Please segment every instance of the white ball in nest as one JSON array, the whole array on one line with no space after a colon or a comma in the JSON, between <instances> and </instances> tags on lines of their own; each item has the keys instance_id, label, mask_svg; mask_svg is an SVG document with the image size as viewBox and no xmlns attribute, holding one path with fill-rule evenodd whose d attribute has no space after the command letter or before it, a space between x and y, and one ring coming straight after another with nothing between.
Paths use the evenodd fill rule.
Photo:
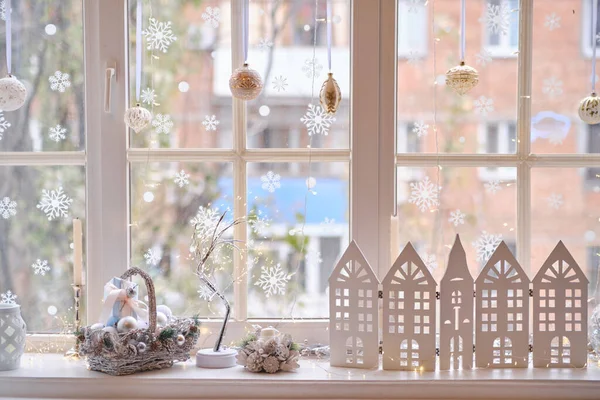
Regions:
<instances>
[{"instance_id":1,"label":"white ball in nest","mask_svg":"<svg viewBox=\"0 0 600 400\"><path fill-rule=\"evenodd\" d=\"M91 331L99 330L104 328L105 326L104 324L100 323L96 323L90 326L90 328Z\"/></svg>"},{"instance_id":2,"label":"white ball in nest","mask_svg":"<svg viewBox=\"0 0 600 400\"><path fill-rule=\"evenodd\" d=\"M149 327L149 323L147 321L143 320L137 320L138 328L139 329L147 329Z\"/></svg>"},{"instance_id":3,"label":"white ball in nest","mask_svg":"<svg viewBox=\"0 0 600 400\"><path fill-rule=\"evenodd\" d=\"M184 335L180 334L179 334L176 339L176 342L178 346L183 346L185 343L185 339Z\"/></svg>"},{"instance_id":4,"label":"white ball in nest","mask_svg":"<svg viewBox=\"0 0 600 400\"><path fill-rule=\"evenodd\" d=\"M9 111L13 111L18 109L23 106L27 98L27 91L24 85L15 77L10 75L1 79L0 80L0 110Z\"/></svg>"},{"instance_id":5,"label":"white ball in nest","mask_svg":"<svg viewBox=\"0 0 600 400\"><path fill-rule=\"evenodd\" d=\"M163 327L167 325L168 323L168 317L162 312L157 312L157 316L156 318L157 324L159 327Z\"/></svg>"},{"instance_id":6,"label":"white ball in nest","mask_svg":"<svg viewBox=\"0 0 600 400\"><path fill-rule=\"evenodd\" d=\"M118 333L117 329L111 326L108 326L104 328L103 327L102 331L112 334L113 334L117 335Z\"/></svg>"},{"instance_id":7,"label":"white ball in nest","mask_svg":"<svg viewBox=\"0 0 600 400\"><path fill-rule=\"evenodd\" d=\"M166 318L171 319L173 315L172 311L171 310L168 306L164 305L160 305L158 306L157 307L157 312L159 312L163 313L168 317Z\"/></svg>"},{"instance_id":8,"label":"white ball in nest","mask_svg":"<svg viewBox=\"0 0 600 400\"><path fill-rule=\"evenodd\" d=\"M117 331L120 333L126 333L130 331L138 328L138 324L136 319L132 316L128 316L126 317L121 318L117 324Z\"/></svg>"}]
</instances>

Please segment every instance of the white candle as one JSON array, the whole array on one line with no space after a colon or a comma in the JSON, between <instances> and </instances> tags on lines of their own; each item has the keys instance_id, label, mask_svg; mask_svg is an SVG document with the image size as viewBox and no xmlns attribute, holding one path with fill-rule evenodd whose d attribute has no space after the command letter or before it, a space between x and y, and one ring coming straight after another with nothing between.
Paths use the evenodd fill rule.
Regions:
<instances>
[{"instance_id":1,"label":"white candle","mask_svg":"<svg viewBox=\"0 0 600 400\"><path fill-rule=\"evenodd\" d=\"M77 219L73 219L73 243L74 249L73 260L74 274L73 272L74 282L75 285L82 285L82 259L83 261L82 252L82 225L81 220Z\"/></svg>"},{"instance_id":2,"label":"white candle","mask_svg":"<svg viewBox=\"0 0 600 400\"><path fill-rule=\"evenodd\" d=\"M399 254L400 250L399 228L399 221L398 216L391 216L390 225L390 257L391 255L390 264L391 265L394 263Z\"/></svg>"}]
</instances>

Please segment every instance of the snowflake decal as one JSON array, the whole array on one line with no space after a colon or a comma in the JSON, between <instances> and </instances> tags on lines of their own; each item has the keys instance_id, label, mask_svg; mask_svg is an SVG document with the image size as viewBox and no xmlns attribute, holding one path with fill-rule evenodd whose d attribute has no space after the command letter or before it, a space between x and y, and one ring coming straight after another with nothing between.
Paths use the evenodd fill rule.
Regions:
<instances>
[{"instance_id":1,"label":"snowflake decal","mask_svg":"<svg viewBox=\"0 0 600 400\"><path fill-rule=\"evenodd\" d=\"M300 119L301 121L306 127L308 131L308 135L311 136L318 134L327 136L330 128L331 124L336 121L335 117L331 114L325 112L323 108L319 105L309 104L306 114Z\"/></svg>"},{"instance_id":2,"label":"snowflake decal","mask_svg":"<svg viewBox=\"0 0 600 400\"><path fill-rule=\"evenodd\" d=\"M482 234L478 240L472 243L472 244L476 251L477 255L477 261L481 261L486 262L491 256L495 250L502 240L502 235L500 234L496 235L490 234L483 230Z\"/></svg>"},{"instance_id":3,"label":"snowflake decal","mask_svg":"<svg viewBox=\"0 0 600 400\"><path fill-rule=\"evenodd\" d=\"M166 53L172 43L178 39L174 36L171 27L172 22L160 22L154 18L150 17L149 20L149 25L147 29L142 31L142 35L146 37L148 50L157 50Z\"/></svg>"},{"instance_id":4,"label":"snowflake decal","mask_svg":"<svg viewBox=\"0 0 600 400\"><path fill-rule=\"evenodd\" d=\"M16 302L17 296L14 294L9 290L7 292L0 294L1 303L8 304L17 304Z\"/></svg>"},{"instance_id":5,"label":"snowflake decal","mask_svg":"<svg viewBox=\"0 0 600 400\"><path fill-rule=\"evenodd\" d=\"M321 225L334 225L335 223L335 219L331 219L327 217L325 217L323 221L322 220Z\"/></svg>"},{"instance_id":6,"label":"snowflake decal","mask_svg":"<svg viewBox=\"0 0 600 400\"><path fill-rule=\"evenodd\" d=\"M181 188L189 184L189 179L190 175L188 174L182 169L180 172L175 175L174 182Z\"/></svg>"},{"instance_id":7,"label":"snowflake decal","mask_svg":"<svg viewBox=\"0 0 600 400\"><path fill-rule=\"evenodd\" d=\"M197 291L198 294L200 299L206 301L211 301L215 294L215 293L210 290L206 284L202 283L201 283L198 290Z\"/></svg>"},{"instance_id":8,"label":"snowflake decal","mask_svg":"<svg viewBox=\"0 0 600 400\"><path fill-rule=\"evenodd\" d=\"M425 265L431 273L432 272L438 268L438 263L434 254L431 254L425 253L423 258L422 259Z\"/></svg>"},{"instance_id":9,"label":"snowflake decal","mask_svg":"<svg viewBox=\"0 0 600 400\"><path fill-rule=\"evenodd\" d=\"M488 3L484 15L479 20L479 22L483 23L489 31L495 34L500 34L507 35L510 27L510 17L511 11L507 2L503 0L499 5Z\"/></svg>"},{"instance_id":10,"label":"snowflake decal","mask_svg":"<svg viewBox=\"0 0 600 400\"><path fill-rule=\"evenodd\" d=\"M420 8L424 6L423 0L408 0L408 12L412 13L416 13L418 12Z\"/></svg>"},{"instance_id":11,"label":"snowflake decal","mask_svg":"<svg viewBox=\"0 0 600 400\"><path fill-rule=\"evenodd\" d=\"M216 28L219 26L220 18L220 9L217 7L207 7L203 13L202 14L202 19L208 24L214 28Z\"/></svg>"},{"instance_id":12,"label":"snowflake decal","mask_svg":"<svg viewBox=\"0 0 600 400\"><path fill-rule=\"evenodd\" d=\"M70 75L66 73L60 71L56 71L53 75L49 77L50 87L52 91L57 91L63 94L71 85L70 79Z\"/></svg>"},{"instance_id":13,"label":"snowflake decal","mask_svg":"<svg viewBox=\"0 0 600 400\"><path fill-rule=\"evenodd\" d=\"M560 209L563 204L564 204L563 197L561 194L552 193L546 200L548 203L549 207L553 208L557 210Z\"/></svg>"},{"instance_id":14,"label":"snowflake decal","mask_svg":"<svg viewBox=\"0 0 600 400\"><path fill-rule=\"evenodd\" d=\"M563 93L563 82L555 77L550 77L552 78L544 79L543 84L542 92L547 95L551 98L557 97Z\"/></svg>"},{"instance_id":15,"label":"snowflake decal","mask_svg":"<svg viewBox=\"0 0 600 400\"><path fill-rule=\"evenodd\" d=\"M419 121L414 124L412 131L417 134L418 138L424 136L428 134L429 125L425 124L425 122L423 121Z\"/></svg>"},{"instance_id":16,"label":"snowflake decal","mask_svg":"<svg viewBox=\"0 0 600 400\"><path fill-rule=\"evenodd\" d=\"M265 51L272 47L273 47L273 42L271 41L267 38L261 38L257 47L262 51Z\"/></svg>"},{"instance_id":17,"label":"snowflake decal","mask_svg":"<svg viewBox=\"0 0 600 400\"><path fill-rule=\"evenodd\" d=\"M42 190L42 198L36 207L44 212L50 221L60 217L68 217L68 212L73 200L65 194L62 187L60 187L56 190Z\"/></svg>"},{"instance_id":18,"label":"snowflake decal","mask_svg":"<svg viewBox=\"0 0 600 400\"><path fill-rule=\"evenodd\" d=\"M219 119L218 121L215 115L210 116L206 115L202 124L204 127L206 131L216 131L217 127L220 123Z\"/></svg>"},{"instance_id":19,"label":"snowflake decal","mask_svg":"<svg viewBox=\"0 0 600 400\"><path fill-rule=\"evenodd\" d=\"M410 50L407 56L407 60L409 64L414 65L418 64L421 59L421 54L417 51L414 50Z\"/></svg>"},{"instance_id":20,"label":"snowflake decal","mask_svg":"<svg viewBox=\"0 0 600 400\"><path fill-rule=\"evenodd\" d=\"M484 67L488 64L492 62L492 53L485 49L483 49L478 53L476 55L476 64L481 66Z\"/></svg>"},{"instance_id":21,"label":"snowflake decal","mask_svg":"<svg viewBox=\"0 0 600 400\"><path fill-rule=\"evenodd\" d=\"M306 255L305 258L307 264L310 265L320 265L323 261L322 257L321 252L314 250L309 250Z\"/></svg>"},{"instance_id":22,"label":"snowflake decal","mask_svg":"<svg viewBox=\"0 0 600 400\"><path fill-rule=\"evenodd\" d=\"M146 261L147 266L148 265L156 265L160 260L160 254L152 249L148 249L144 254L143 256Z\"/></svg>"},{"instance_id":23,"label":"snowflake decal","mask_svg":"<svg viewBox=\"0 0 600 400\"><path fill-rule=\"evenodd\" d=\"M287 78L281 75L275 77L272 83L273 85L273 89L277 90L278 92L285 91L286 91L286 87L288 86L287 79Z\"/></svg>"},{"instance_id":24,"label":"snowflake decal","mask_svg":"<svg viewBox=\"0 0 600 400\"><path fill-rule=\"evenodd\" d=\"M48 265L48 261L46 260L37 259L36 262L31 265L34 271L35 275L40 275L44 276L50 269L50 266Z\"/></svg>"},{"instance_id":25,"label":"snowflake decal","mask_svg":"<svg viewBox=\"0 0 600 400\"><path fill-rule=\"evenodd\" d=\"M0 140L2 140L3 136L3 134L11 125L5 118L2 111L0 111Z\"/></svg>"},{"instance_id":26,"label":"snowflake decal","mask_svg":"<svg viewBox=\"0 0 600 400\"><path fill-rule=\"evenodd\" d=\"M54 127L49 128L49 138L54 141L58 143L60 141L65 139L67 130L60 125L58 124Z\"/></svg>"},{"instance_id":27,"label":"snowflake decal","mask_svg":"<svg viewBox=\"0 0 600 400\"><path fill-rule=\"evenodd\" d=\"M263 189L273 194L277 188L278 190L281 186L281 175L277 174L272 171L268 171L265 175L261 176L262 188Z\"/></svg>"},{"instance_id":28,"label":"snowflake decal","mask_svg":"<svg viewBox=\"0 0 600 400\"><path fill-rule=\"evenodd\" d=\"M422 181L410 183L411 195L409 199L409 203L415 203L422 213L439 205L439 187L436 187L430 180L427 175Z\"/></svg>"},{"instance_id":29,"label":"snowflake decal","mask_svg":"<svg viewBox=\"0 0 600 400\"><path fill-rule=\"evenodd\" d=\"M190 224L195 226L195 231L196 235L200 238L206 238L212 235L216 228L220 218L220 214L218 209L200 206L195 217L190 220Z\"/></svg>"},{"instance_id":30,"label":"snowflake decal","mask_svg":"<svg viewBox=\"0 0 600 400\"><path fill-rule=\"evenodd\" d=\"M450 217L448 221L450 222L456 227L465 223L465 219L466 215L459 209L455 211L451 212Z\"/></svg>"},{"instance_id":31,"label":"snowflake decal","mask_svg":"<svg viewBox=\"0 0 600 400\"><path fill-rule=\"evenodd\" d=\"M475 100L474 103L475 111L479 114L483 116L487 116L490 112L494 111L494 104L493 100L484 96L480 96L479 99Z\"/></svg>"},{"instance_id":32,"label":"snowflake decal","mask_svg":"<svg viewBox=\"0 0 600 400\"><path fill-rule=\"evenodd\" d=\"M491 180L493 181L487 182L484 185L485 191L494 195L499 191L502 189L498 180Z\"/></svg>"},{"instance_id":33,"label":"snowflake decal","mask_svg":"<svg viewBox=\"0 0 600 400\"><path fill-rule=\"evenodd\" d=\"M154 127L157 134L169 134L174 125L170 115L166 114L157 114L152 122L152 126Z\"/></svg>"},{"instance_id":34,"label":"snowflake decal","mask_svg":"<svg viewBox=\"0 0 600 400\"><path fill-rule=\"evenodd\" d=\"M557 14L553 12L553 13L546 16L544 26L548 28L551 32L552 31L561 27L560 22L561 18Z\"/></svg>"},{"instance_id":35,"label":"snowflake decal","mask_svg":"<svg viewBox=\"0 0 600 400\"><path fill-rule=\"evenodd\" d=\"M157 105L156 100L157 95L155 94L155 90L153 89L147 88L141 91L140 98L143 104L144 103L150 105Z\"/></svg>"},{"instance_id":36,"label":"snowflake decal","mask_svg":"<svg viewBox=\"0 0 600 400\"><path fill-rule=\"evenodd\" d=\"M248 224L254 234L261 236L265 236L266 227L267 229L270 224L270 220L263 216L261 209L258 212L252 215L248 219Z\"/></svg>"},{"instance_id":37,"label":"snowflake decal","mask_svg":"<svg viewBox=\"0 0 600 400\"><path fill-rule=\"evenodd\" d=\"M323 67L318 61L316 58L311 58L313 59L309 59L305 60L302 70L306 77L309 78L317 78L320 74L323 68Z\"/></svg>"},{"instance_id":38,"label":"snowflake decal","mask_svg":"<svg viewBox=\"0 0 600 400\"><path fill-rule=\"evenodd\" d=\"M287 281L288 282L292 276L283 272L279 263L275 266L269 268L265 266L261 267L261 275L259 280L254 284L262 288L267 298L273 295L280 294L282 295L285 294Z\"/></svg>"},{"instance_id":39,"label":"snowflake decal","mask_svg":"<svg viewBox=\"0 0 600 400\"><path fill-rule=\"evenodd\" d=\"M8 219L12 216L15 216L17 212L16 211L17 203L9 198L10 197L4 197L0 202L0 217L5 218L3 219Z\"/></svg>"}]
</instances>

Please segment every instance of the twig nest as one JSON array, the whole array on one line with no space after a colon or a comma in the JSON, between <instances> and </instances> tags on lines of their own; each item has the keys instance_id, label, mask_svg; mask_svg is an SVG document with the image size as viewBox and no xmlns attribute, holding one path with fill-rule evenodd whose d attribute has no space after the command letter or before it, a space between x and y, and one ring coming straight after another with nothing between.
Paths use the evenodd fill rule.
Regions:
<instances>
[{"instance_id":1,"label":"twig nest","mask_svg":"<svg viewBox=\"0 0 600 400\"><path fill-rule=\"evenodd\" d=\"M589 96L585 97L579 104L578 113L581 120L588 124L593 125L600 123L600 97L598 97L594 91Z\"/></svg>"},{"instance_id":2,"label":"twig nest","mask_svg":"<svg viewBox=\"0 0 600 400\"><path fill-rule=\"evenodd\" d=\"M124 118L124 121L129 128L133 129L135 133L139 133L141 131L147 126L149 125L152 119L152 115L150 111L142 107L139 104L134 107L132 107L126 110Z\"/></svg>"},{"instance_id":3,"label":"twig nest","mask_svg":"<svg viewBox=\"0 0 600 400\"><path fill-rule=\"evenodd\" d=\"M326 112L330 114L335 114L338 108L342 98L340 89L337 81L333 78L333 74L330 72L327 79L323 84L321 88L320 95L320 101L321 105Z\"/></svg>"},{"instance_id":4,"label":"twig nest","mask_svg":"<svg viewBox=\"0 0 600 400\"><path fill-rule=\"evenodd\" d=\"M263 88L263 84L261 76L256 70L250 68L246 62L243 66L235 70L231 76L229 81L229 85L232 95L237 98L243 100L251 100L256 98L261 92Z\"/></svg>"},{"instance_id":5,"label":"twig nest","mask_svg":"<svg viewBox=\"0 0 600 400\"><path fill-rule=\"evenodd\" d=\"M10 75L1 79L0 80L0 110L9 111L13 111L18 109L24 105L27 97L27 91L25 87L16 77Z\"/></svg>"},{"instance_id":6,"label":"twig nest","mask_svg":"<svg viewBox=\"0 0 600 400\"><path fill-rule=\"evenodd\" d=\"M446 85L452 89L456 93L460 95L464 95L477 85L479 80L478 77L478 71L474 68L467 65L462 60L460 65L453 67L446 72Z\"/></svg>"}]
</instances>

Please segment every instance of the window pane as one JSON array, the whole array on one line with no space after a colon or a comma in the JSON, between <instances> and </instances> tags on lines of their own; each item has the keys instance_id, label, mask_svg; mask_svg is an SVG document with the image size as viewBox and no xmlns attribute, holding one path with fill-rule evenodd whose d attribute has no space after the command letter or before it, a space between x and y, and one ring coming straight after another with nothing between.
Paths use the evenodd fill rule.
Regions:
<instances>
[{"instance_id":1,"label":"window pane","mask_svg":"<svg viewBox=\"0 0 600 400\"><path fill-rule=\"evenodd\" d=\"M324 111L319 102L319 93L329 71L328 67L326 33L326 1L320 1L316 10L318 21L315 26L315 0L251 1L251 12L249 63L262 75L265 86L259 97L248 103L247 136L249 148L305 148L309 144L314 148L349 148L350 48L350 0L333 0L332 5L332 72L341 90L342 101L335 115L331 116ZM219 69L215 76L216 84L225 97L229 94L225 69Z\"/></svg>"},{"instance_id":2,"label":"window pane","mask_svg":"<svg viewBox=\"0 0 600 400\"><path fill-rule=\"evenodd\" d=\"M258 163L249 165L247 203L249 224L248 235L248 287L249 291L248 306L248 317L328 317L328 279L338 257L348 244L349 230L349 184L347 163L313 163L310 170L307 163Z\"/></svg>"},{"instance_id":3,"label":"window pane","mask_svg":"<svg viewBox=\"0 0 600 400\"><path fill-rule=\"evenodd\" d=\"M131 147L172 148L227 148L232 146L231 99L228 82L231 71L231 26L230 3L221 1L197 1L173 0L152 5L148 2L143 2L143 67L140 104L152 112L154 118L151 125L138 134L130 133ZM136 1L129 0L130 52L130 82L131 104L135 106L135 55ZM219 70L223 75L223 81L215 79Z\"/></svg>"},{"instance_id":4,"label":"window pane","mask_svg":"<svg viewBox=\"0 0 600 400\"><path fill-rule=\"evenodd\" d=\"M466 41L466 64L476 68L479 74L479 84L464 96L456 95L445 84L446 71L460 63L459 43L460 33L460 0L444 0L435 2L435 16L433 12L432 2L414 2L407 0L400 0L398 38L400 44L409 42L408 37L427 38L424 44L413 44L405 51L399 48L397 97L399 129L414 122L413 131L420 137L422 145L419 151L427 153L437 152L462 153L514 152L506 133L497 138L502 141L488 145L486 131L491 123L512 124L516 122L518 23L518 4L516 0L467 0ZM414 147L407 143L398 143L398 152L412 152ZM494 18L491 14L497 7L500 11L500 18ZM400 131L397 137L409 138ZM418 18L423 12L427 18ZM434 26L430 26L433 18ZM435 139L437 129L438 140Z\"/></svg>"},{"instance_id":5,"label":"window pane","mask_svg":"<svg viewBox=\"0 0 600 400\"><path fill-rule=\"evenodd\" d=\"M396 249L396 256L410 240L439 283L443 275L448 256L456 234L460 234L472 275L476 276L501 240L504 240L511 249L516 250L516 168L501 168L491 171L485 168L442 168L438 174L436 168L418 168L398 167L397 173L398 227L392 227L399 235L392 234L392 248Z\"/></svg>"},{"instance_id":6,"label":"window pane","mask_svg":"<svg viewBox=\"0 0 600 400\"><path fill-rule=\"evenodd\" d=\"M591 29L592 1L566 0L535 0L534 6L532 85L532 118L531 131L532 150L536 153L592 153L594 149L589 147L589 126L582 122L578 115L578 106L580 101L590 94L592 74L591 67L591 39L593 34Z\"/></svg>"},{"instance_id":7,"label":"window pane","mask_svg":"<svg viewBox=\"0 0 600 400\"><path fill-rule=\"evenodd\" d=\"M212 224L224 211L228 211L227 219L233 219L233 208L231 204L231 194L227 192L232 174L231 165L226 163L136 163L131 165L131 233L132 265L138 265L150 273L153 278L157 295L157 304L168 305L177 316L192 316L198 314L202 316L222 315L222 306L218 300L207 295L205 288L194 274L196 266L190 255L191 236L196 222ZM208 264L215 269L214 277L216 286L228 294L228 300L233 303L233 256L231 247L225 245L211 257Z\"/></svg>"},{"instance_id":8,"label":"window pane","mask_svg":"<svg viewBox=\"0 0 600 400\"><path fill-rule=\"evenodd\" d=\"M17 296L16 302L21 305L28 332L67 333L72 330L73 310L73 290L70 286L73 282L73 252L71 245L73 238L72 220L76 217L80 218L85 228L85 173L83 167L37 167L1 166L0 174L0 303L10 297L9 292Z\"/></svg>"},{"instance_id":9,"label":"window pane","mask_svg":"<svg viewBox=\"0 0 600 400\"><path fill-rule=\"evenodd\" d=\"M83 43L82 8L82 0L66 0L58 2L27 1L12 1L12 73L25 85L28 94L26 102L21 108L15 111L0 111L0 151L36 151L84 150L85 146ZM2 49L2 61L0 68L0 76L6 76L7 72L5 62L5 22L4 17L0 20L0 45Z\"/></svg>"}]
</instances>

